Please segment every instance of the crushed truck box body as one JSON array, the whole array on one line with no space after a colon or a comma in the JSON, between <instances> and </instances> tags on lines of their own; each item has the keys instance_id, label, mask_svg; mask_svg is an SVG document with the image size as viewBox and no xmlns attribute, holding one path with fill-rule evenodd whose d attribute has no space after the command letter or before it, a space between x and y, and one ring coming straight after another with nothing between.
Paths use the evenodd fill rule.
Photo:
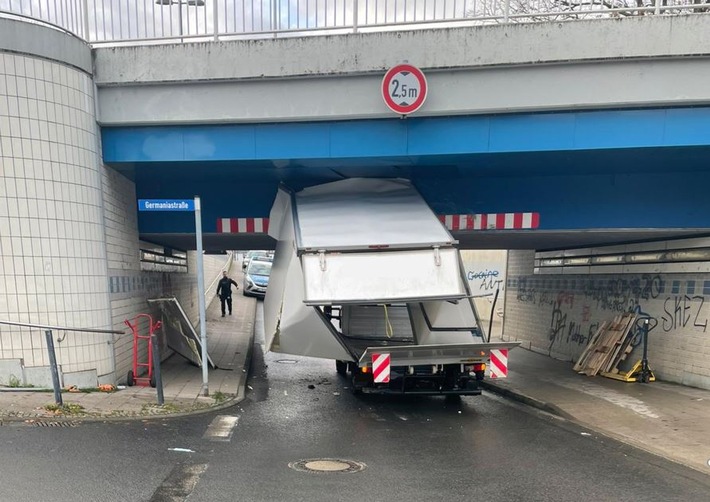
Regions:
<instances>
[{"instance_id":1,"label":"crushed truck box body","mask_svg":"<svg viewBox=\"0 0 710 502\"><path fill-rule=\"evenodd\" d=\"M434 371L451 371L451 364L462 367L486 362L490 348L513 348L517 343L487 344L464 274L456 242L409 181L397 179L359 179L355 178L316 186L295 193L283 188L279 189L270 217L269 233L277 242L270 282L264 305L266 346L268 350L290 354L335 359L341 369L344 363L362 381L361 369L366 373L374 353L390 353L392 368L401 368L413 379L423 366Z\"/></svg>"}]
</instances>

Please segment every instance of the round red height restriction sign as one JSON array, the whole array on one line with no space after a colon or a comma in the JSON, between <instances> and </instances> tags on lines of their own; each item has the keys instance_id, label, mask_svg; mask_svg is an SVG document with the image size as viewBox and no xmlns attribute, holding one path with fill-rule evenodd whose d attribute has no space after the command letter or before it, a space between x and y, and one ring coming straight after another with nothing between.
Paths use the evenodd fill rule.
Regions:
<instances>
[{"instance_id":1,"label":"round red height restriction sign","mask_svg":"<svg viewBox=\"0 0 710 502\"><path fill-rule=\"evenodd\" d=\"M392 111L404 115L412 113L419 109L425 101L427 93L427 84L426 79L422 71L416 67L408 64L401 64L389 69L385 75L382 82L382 93L385 103Z\"/></svg>"}]
</instances>

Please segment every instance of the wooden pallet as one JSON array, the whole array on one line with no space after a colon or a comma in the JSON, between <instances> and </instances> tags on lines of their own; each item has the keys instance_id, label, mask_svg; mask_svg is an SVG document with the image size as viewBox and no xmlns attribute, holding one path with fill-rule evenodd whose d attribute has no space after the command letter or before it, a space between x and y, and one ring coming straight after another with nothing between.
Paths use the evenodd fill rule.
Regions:
<instances>
[{"instance_id":1,"label":"wooden pallet","mask_svg":"<svg viewBox=\"0 0 710 502\"><path fill-rule=\"evenodd\" d=\"M596 344L598 339L601 334L606 328L608 324L608 321L604 321L599 327L593 336L590 340L573 368L574 371L578 372L584 368L592 352L592 350Z\"/></svg>"},{"instance_id":2,"label":"wooden pallet","mask_svg":"<svg viewBox=\"0 0 710 502\"><path fill-rule=\"evenodd\" d=\"M631 313L617 315L611 322L603 324L583 352L574 368L581 374L585 374L589 376L595 376L601 371L608 372L613 370L619 363L622 355L626 358L626 349L630 343L627 339L637 316Z\"/></svg>"}]
</instances>

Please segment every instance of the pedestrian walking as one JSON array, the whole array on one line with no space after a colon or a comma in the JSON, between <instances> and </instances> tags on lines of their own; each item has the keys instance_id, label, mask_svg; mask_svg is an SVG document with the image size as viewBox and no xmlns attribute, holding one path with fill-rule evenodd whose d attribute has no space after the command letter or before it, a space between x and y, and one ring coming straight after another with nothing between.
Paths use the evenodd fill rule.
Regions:
<instances>
[{"instance_id":1,"label":"pedestrian walking","mask_svg":"<svg viewBox=\"0 0 710 502\"><path fill-rule=\"evenodd\" d=\"M232 284L239 290L238 284L233 280L227 276L227 272L223 270L223 276L218 283L217 292L219 296L221 304L221 311L222 317L225 317L226 310L225 306L227 307L229 315L232 315L232 292L231 288Z\"/></svg>"}]
</instances>

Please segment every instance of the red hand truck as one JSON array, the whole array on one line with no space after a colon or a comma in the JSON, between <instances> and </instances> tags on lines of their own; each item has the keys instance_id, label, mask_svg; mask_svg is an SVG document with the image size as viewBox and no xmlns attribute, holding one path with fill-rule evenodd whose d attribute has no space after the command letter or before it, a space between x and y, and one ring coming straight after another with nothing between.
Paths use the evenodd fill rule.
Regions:
<instances>
[{"instance_id":1,"label":"red hand truck","mask_svg":"<svg viewBox=\"0 0 710 502\"><path fill-rule=\"evenodd\" d=\"M133 324L130 320L125 320L125 324L132 330L133 338L133 359L132 370L128 371L126 384L129 386L138 385L156 387L156 382L153 369L153 352L151 338L162 325L161 321L153 322L152 316L148 314L139 314L133 320ZM145 340L147 344L147 362L138 362L138 356L141 340ZM148 335L141 335L140 330L141 318L147 319L148 327ZM147 367L147 376L137 376L139 373L139 368Z\"/></svg>"}]
</instances>

